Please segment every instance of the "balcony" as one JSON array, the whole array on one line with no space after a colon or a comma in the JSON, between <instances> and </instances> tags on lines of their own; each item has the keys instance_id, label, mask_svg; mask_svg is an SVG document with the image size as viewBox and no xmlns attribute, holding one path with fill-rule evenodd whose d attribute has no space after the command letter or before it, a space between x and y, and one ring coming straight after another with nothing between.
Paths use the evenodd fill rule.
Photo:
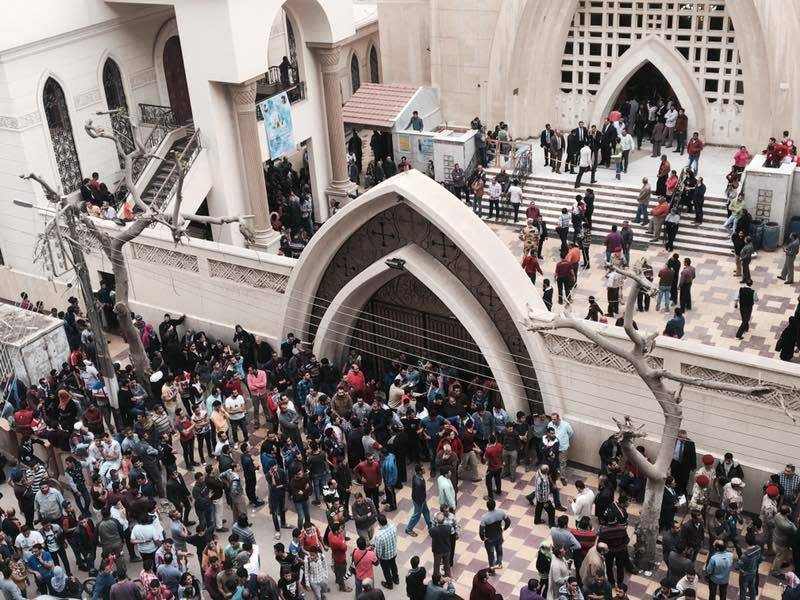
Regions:
<instances>
[{"instance_id":1,"label":"balcony","mask_svg":"<svg viewBox=\"0 0 800 600\"><path fill-rule=\"evenodd\" d=\"M281 71L279 66L270 66L262 79L258 80L257 85L257 97L256 101L260 102L266 99L282 92L286 92L291 104L305 99L305 82L300 80L299 69L296 62L290 66L286 77L281 77ZM263 120L260 109L257 105L256 110L258 120Z\"/></svg>"}]
</instances>

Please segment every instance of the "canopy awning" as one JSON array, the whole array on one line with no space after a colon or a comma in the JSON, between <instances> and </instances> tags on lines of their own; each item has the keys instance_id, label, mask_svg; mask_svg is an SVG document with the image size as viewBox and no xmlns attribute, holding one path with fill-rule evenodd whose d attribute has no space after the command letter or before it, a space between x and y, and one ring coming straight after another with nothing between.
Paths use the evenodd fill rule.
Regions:
<instances>
[{"instance_id":1,"label":"canopy awning","mask_svg":"<svg viewBox=\"0 0 800 600\"><path fill-rule=\"evenodd\" d=\"M364 83L342 107L343 119L346 124L370 127L381 129L392 129L399 115L412 99L420 88L412 86L385 84Z\"/></svg>"}]
</instances>

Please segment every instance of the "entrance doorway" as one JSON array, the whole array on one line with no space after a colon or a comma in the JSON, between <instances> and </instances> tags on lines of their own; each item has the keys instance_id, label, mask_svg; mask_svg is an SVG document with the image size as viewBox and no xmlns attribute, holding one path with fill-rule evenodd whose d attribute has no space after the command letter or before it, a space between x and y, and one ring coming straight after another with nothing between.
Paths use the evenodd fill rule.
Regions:
<instances>
[{"instance_id":1,"label":"entrance doorway","mask_svg":"<svg viewBox=\"0 0 800 600\"><path fill-rule=\"evenodd\" d=\"M163 57L165 77L168 91L170 106L178 124L184 124L192 120L192 112L179 36L173 36L165 44Z\"/></svg>"},{"instance_id":2,"label":"entrance doorway","mask_svg":"<svg viewBox=\"0 0 800 600\"><path fill-rule=\"evenodd\" d=\"M624 86L613 105L614 109L620 109L626 101L633 99L649 101L654 103L660 98L666 102L671 99L676 107L681 107L671 85L658 68L648 61L643 64L630 78Z\"/></svg>"}]
</instances>

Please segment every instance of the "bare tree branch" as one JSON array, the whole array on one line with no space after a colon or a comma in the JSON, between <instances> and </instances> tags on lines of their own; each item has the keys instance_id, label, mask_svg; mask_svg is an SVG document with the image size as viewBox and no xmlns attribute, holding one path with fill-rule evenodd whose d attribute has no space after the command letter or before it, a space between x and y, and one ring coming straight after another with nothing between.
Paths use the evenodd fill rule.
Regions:
<instances>
[{"instance_id":1,"label":"bare tree branch","mask_svg":"<svg viewBox=\"0 0 800 600\"><path fill-rule=\"evenodd\" d=\"M32 180L38 183L43 188L46 197L50 202L57 203L61 202L61 196L55 191L53 187L40 176L34 173L18 175L21 179Z\"/></svg>"}]
</instances>

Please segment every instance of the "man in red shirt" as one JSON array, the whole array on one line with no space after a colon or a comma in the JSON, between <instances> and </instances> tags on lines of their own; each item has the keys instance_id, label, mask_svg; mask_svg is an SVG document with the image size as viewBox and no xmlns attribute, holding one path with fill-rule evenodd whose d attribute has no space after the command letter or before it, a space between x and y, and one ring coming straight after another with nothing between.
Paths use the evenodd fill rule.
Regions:
<instances>
[{"instance_id":1,"label":"man in red shirt","mask_svg":"<svg viewBox=\"0 0 800 600\"><path fill-rule=\"evenodd\" d=\"M692 169L696 175L698 174L699 164L699 158L704 146L704 142L699 139L699 132L694 132L687 145L687 150L689 162L688 163L688 168Z\"/></svg>"},{"instance_id":2,"label":"man in red shirt","mask_svg":"<svg viewBox=\"0 0 800 600\"><path fill-rule=\"evenodd\" d=\"M501 495L501 475L503 466L502 455L503 448L501 443L499 443L495 435L492 434L486 447L484 454L487 464L487 471L485 480L488 494L487 499L494 499L494 494ZM494 492L493 489L492 482L494 482Z\"/></svg>"},{"instance_id":3,"label":"man in red shirt","mask_svg":"<svg viewBox=\"0 0 800 600\"><path fill-rule=\"evenodd\" d=\"M355 474L364 487L364 493L368 498L372 499L376 507L380 506L380 495L379 490L382 480L380 464L375 459L374 455L369 455L366 459L357 464L354 470Z\"/></svg>"},{"instance_id":4,"label":"man in red shirt","mask_svg":"<svg viewBox=\"0 0 800 600\"><path fill-rule=\"evenodd\" d=\"M332 565L336 582L341 592L352 592L352 588L346 585L345 581L347 573L347 545L344 533L339 523L333 523L330 528L326 536L326 541L331 550Z\"/></svg>"},{"instance_id":5,"label":"man in red shirt","mask_svg":"<svg viewBox=\"0 0 800 600\"><path fill-rule=\"evenodd\" d=\"M537 251L537 248L532 248L527 256L525 256L522 262L522 266L526 274L530 279L535 286L537 273L543 274L539 262L535 255Z\"/></svg>"},{"instance_id":6,"label":"man in red shirt","mask_svg":"<svg viewBox=\"0 0 800 600\"><path fill-rule=\"evenodd\" d=\"M558 294L558 304L564 304L564 297L566 297L567 301L571 303L571 293L574 283L574 275L571 262L565 258L556 264L555 271L555 276L557 284Z\"/></svg>"}]
</instances>

